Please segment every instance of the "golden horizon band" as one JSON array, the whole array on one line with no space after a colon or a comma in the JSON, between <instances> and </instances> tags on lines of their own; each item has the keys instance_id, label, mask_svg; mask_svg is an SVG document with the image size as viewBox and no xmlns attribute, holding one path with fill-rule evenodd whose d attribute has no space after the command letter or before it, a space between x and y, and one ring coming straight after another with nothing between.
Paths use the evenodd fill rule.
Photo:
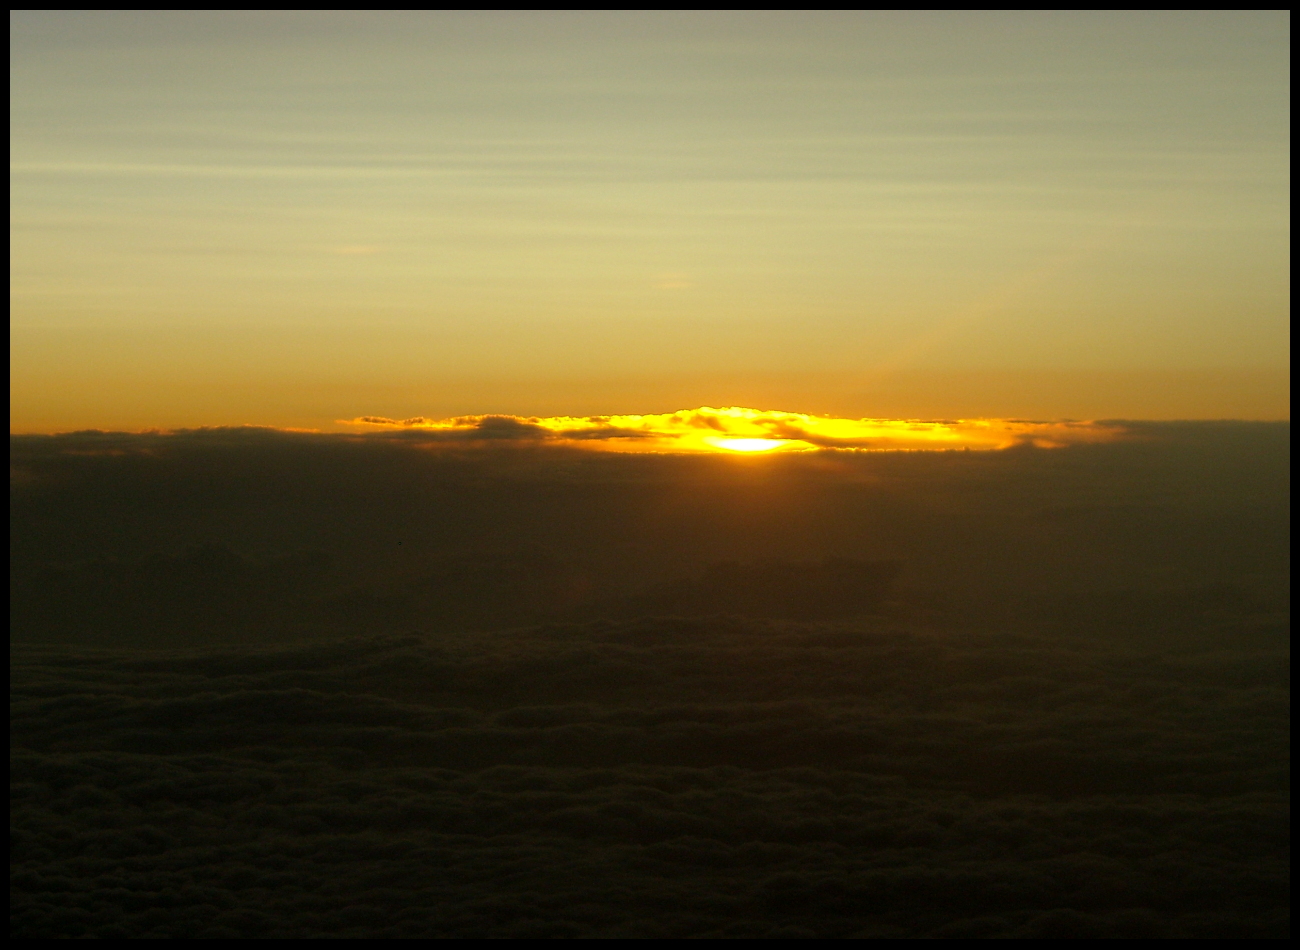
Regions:
<instances>
[{"instance_id":1,"label":"golden horizon band","mask_svg":"<svg viewBox=\"0 0 1300 950\"><path fill-rule=\"evenodd\" d=\"M1028 443L1040 448L1055 448L1077 443L1110 442L1126 434L1122 424L1090 421L1038 421L1006 419L918 420L865 418L852 419L732 406L723 408L703 407L663 414L545 417L486 414L436 419L420 416L400 420L376 416L339 420L339 424L374 428L416 430L428 433L432 440L555 441L602 451L675 453L698 452L754 454L832 449L857 451L998 450Z\"/></svg>"}]
</instances>

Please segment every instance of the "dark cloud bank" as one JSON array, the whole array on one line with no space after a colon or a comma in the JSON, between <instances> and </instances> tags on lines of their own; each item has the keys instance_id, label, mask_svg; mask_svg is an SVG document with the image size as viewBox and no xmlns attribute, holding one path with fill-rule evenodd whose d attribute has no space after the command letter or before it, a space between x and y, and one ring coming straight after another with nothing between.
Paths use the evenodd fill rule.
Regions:
<instances>
[{"instance_id":1,"label":"dark cloud bank","mask_svg":"<svg viewBox=\"0 0 1300 950\"><path fill-rule=\"evenodd\" d=\"M11 439L13 881L11 934L21 937L488 937L1279 938L1287 935L1287 426L1198 424L1134 427L1141 439L1058 450L741 458L625 456L529 445L425 447L408 433L360 439L235 429L146 437L95 433Z\"/></svg>"}]
</instances>

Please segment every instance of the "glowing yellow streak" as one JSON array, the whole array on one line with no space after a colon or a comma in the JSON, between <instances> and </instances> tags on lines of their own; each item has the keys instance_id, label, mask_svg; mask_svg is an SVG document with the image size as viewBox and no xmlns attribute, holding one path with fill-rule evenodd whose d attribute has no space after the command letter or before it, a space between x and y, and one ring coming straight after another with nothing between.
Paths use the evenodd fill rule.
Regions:
<instances>
[{"instance_id":1,"label":"glowing yellow streak","mask_svg":"<svg viewBox=\"0 0 1300 950\"><path fill-rule=\"evenodd\" d=\"M824 449L871 451L980 449L995 450L1027 443L1046 449L1084 442L1104 442L1125 436L1122 426L1089 422L1039 422L995 419L945 420L849 419L737 407L701 408L662 414L571 417L465 416L446 419L361 417L345 424L427 430L434 438L547 439L591 449L621 452L800 452Z\"/></svg>"},{"instance_id":2,"label":"glowing yellow streak","mask_svg":"<svg viewBox=\"0 0 1300 950\"><path fill-rule=\"evenodd\" d=\"M731 451L742 452L764 452L786 444L786 440L781 440L754 438L719 438L717 439L706 439L705 441L719 448Z\"/></svg>"}]
</instances>

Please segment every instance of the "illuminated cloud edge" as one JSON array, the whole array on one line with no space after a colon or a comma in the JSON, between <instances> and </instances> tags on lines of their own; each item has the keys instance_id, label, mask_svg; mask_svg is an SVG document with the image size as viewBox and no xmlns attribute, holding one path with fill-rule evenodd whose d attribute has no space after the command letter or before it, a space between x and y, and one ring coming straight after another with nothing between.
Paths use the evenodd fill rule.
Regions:
<instances>
[{"instance_id":1,"label":"illuminated cloud edge","mask_svg":"<svg viewBox=\"0 0 1300 950\"><path fill-rule=\"evenodd\" d=\"M1038 421L995 419L951 420L846 419L792 412L734 407L700 408L661 414L590 416L531 417L490 414L435 419L421 416L404 419L370 416L338 421L340 425L418 431L434 441L539 441L562 442L608 451L633 452L790 452L832 449L856 451L943 450L961 449L993 450L1028 444L1045 449L1080 443L1113 441L1127 432L1120 424L1088 421Z\"/></svg>"}]
</instances>

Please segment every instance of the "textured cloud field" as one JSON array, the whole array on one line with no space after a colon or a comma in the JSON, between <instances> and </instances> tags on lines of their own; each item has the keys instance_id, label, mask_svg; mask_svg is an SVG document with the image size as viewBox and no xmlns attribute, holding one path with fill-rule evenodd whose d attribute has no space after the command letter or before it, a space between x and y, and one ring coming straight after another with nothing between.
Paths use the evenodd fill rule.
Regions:
<instances>
[{"instance_id":1,"label":"textured cloud field","mask_svg":"<svg viewBox=\"0 0 1300 950\"><path fill-rule=\"evenodd\" d=\"M294 650L180 655L21 651L14 660L15 932L23 936L424 936L1088 937L1275 937L1284 934L1287 898L1285 633L1259 625L1180 652L1139 644L862 624L660 620L554 626L493 635L356 640Z\"/></svg>"},{"instance_id":2,"label":"textured cloud field","mask_svg":"<svg viewBox=\"0 0 1300 950\"><path fill-rule=\"evenodd\" d=\"M982 452L802 452L757 456L596 453L532 440L431 444L407 429L360 437L235 430L143 435L96 433L11 439L12 927L15 937L595 937L1282 938L1288 933L1287 427L1128 424L1120 441Z\"/></svg>"}]
</instances>

